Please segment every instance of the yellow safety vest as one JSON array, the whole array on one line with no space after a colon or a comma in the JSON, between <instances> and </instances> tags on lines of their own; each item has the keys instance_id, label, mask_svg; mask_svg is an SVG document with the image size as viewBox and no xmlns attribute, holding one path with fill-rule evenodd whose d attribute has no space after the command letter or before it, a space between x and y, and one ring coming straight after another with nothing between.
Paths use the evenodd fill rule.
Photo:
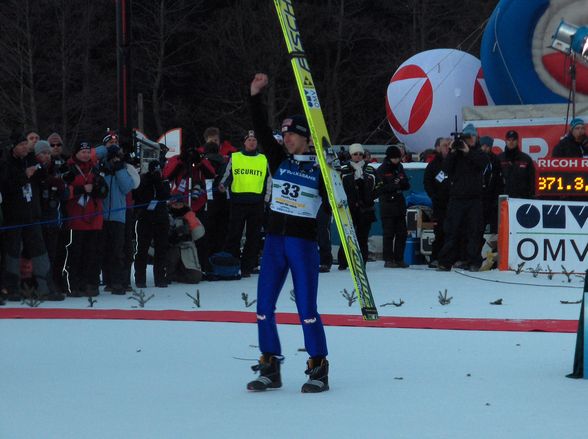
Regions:
<instances>
[{"instance_id":1,"label":"yellow safety vest","mask_svg":"<svg viewBox=\"0 0 588 439\"><path fill-rule=\"evenodd\" d=\"M232 154L231 158L232 162L232 166L231 170L233 179L232 178L231 193L250 193L261 194L264 190L264 183L266 178L268 165L266 156L262 154L258 154L254 156L245 155L240 152Z\"/></svg>"}]
</instances>

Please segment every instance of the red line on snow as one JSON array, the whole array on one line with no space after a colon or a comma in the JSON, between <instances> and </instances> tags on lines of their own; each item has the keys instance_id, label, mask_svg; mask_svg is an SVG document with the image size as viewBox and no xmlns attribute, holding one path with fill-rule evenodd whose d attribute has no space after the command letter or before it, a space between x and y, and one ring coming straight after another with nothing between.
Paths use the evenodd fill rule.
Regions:
<instances>
[{"instance_id":1,"label":"red line on snow","mask_svg":"<svg viewBox=\"0 0 588 439\"><path fill-rule=\"evenodd\" d=\"M529 319L503 319L404 317L381 316L378 321L364 321L360 315L321 314L321 318L326 326L340 326L386 328L425 329L490 331L545 332L573 333L577 332L577 320ZM0 319L93 319L116 320L153 320L176 321L215 322L246 323L256 323L256 317L255 312L233 311L191 311L169 310L125 310L113 309L109 310L81 309L1 308L0 313ZM298 314L292 313L277 313L277 322L283 324L299 324Z\"/></svg>"}]
</instances>

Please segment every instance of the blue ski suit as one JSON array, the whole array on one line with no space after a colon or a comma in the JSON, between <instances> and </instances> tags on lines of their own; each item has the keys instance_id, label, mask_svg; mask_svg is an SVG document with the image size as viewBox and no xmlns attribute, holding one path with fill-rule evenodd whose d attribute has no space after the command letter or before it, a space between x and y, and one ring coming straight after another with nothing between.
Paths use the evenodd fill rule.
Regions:
<instances>
[{"instance_id":1,"label":"blue ski suit","mask_svg":"<svg viewBox=\"0 0 588 439\"><path fill-rule=\"evenodd\" d=\"M276 304L289 270L291 270L295 294L295 300L304 336L305 347L310 357L326 357L328 353L324 329L317 307L317 299L319 268L316 213L322 203L329 204L317 161L311 156L291 156L286 153L283 146L276 141L267 123L267 119L260 95L250 96L250 107L256 136L267 159L272 177L272 197L257 293L257 317L260 351L265 354L282 355L275 317Z\"/></svg>"}]
</instances>

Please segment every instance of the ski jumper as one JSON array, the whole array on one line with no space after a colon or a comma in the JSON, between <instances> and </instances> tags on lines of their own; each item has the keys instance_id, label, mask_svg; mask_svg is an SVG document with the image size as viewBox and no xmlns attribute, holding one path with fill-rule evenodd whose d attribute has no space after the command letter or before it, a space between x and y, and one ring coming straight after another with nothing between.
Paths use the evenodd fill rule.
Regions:
<instances>
[{"instance_id":1,"label":"ski jumper","mask_svg":"<svg viewBox=\"0 0 588 439\"><path fill-rule=\"evenodd\" d=\"M326 192L316 157L309 155L292 156L286 153L283 147L275 139L266 121L265 110L261 101L261 95L250 96L250 105L255 133L267 158L272 178L272 200L269 212L267 236L265 241L257 294L257 318L260 349L263 354L281 355L281 347L275 317L276 304L289 270L291 270L295 294L295 300L304 335L305 347L310 357L326 357L328 353L324 328L317 307L317 297L319 270L319 257L317 241L317 225L316 216L321 205L326 199Z\"/></svg>"}]
</instances>

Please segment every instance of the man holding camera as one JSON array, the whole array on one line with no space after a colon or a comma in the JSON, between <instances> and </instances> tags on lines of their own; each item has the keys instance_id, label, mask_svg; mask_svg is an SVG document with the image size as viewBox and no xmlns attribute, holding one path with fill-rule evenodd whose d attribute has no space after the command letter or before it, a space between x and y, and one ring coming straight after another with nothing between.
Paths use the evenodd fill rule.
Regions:
<instances>
[{"instance_id":1,"label":"man holding camera","mask_svg":"<svg viewBox=\"0 0 588 439\"><path fill-rule=\"evenodd\" d=\"M482 203L483 173L489 162L487 155L482 152L477 144L478 134L476 129L472 124L468 124L461 135L457 133L450 145L450 151L443 165L443 170L449 181L449 201L444 229L445 235L445 242L439 253L439 271L450 271L455 259L461 237L461 232L465 227L466 235L466 246L467 266L472 271L478 271L482 261L480 243L483 237L482 218Z\"/></svg>"},{"instance_id":2,"label":"man holding camera","mask_svg":"<svg viewBox=\"0 0 588 439\"><path fill-rule=\"evenodd\" d=\"M153 268L155 287L165 288L169 285L166 276L166 259L168 248L169 218L167 207L167 201L170 196L170 190L169 183L162 178L161 166L159 161L151 161L147 173L141 175L141 182L139 186L133 193L133 198L137 206L136 212L137 222L137 252L135 258L135 281L137 288L146 288L146 277L148 250L153 240L154 258Z\"/></svg>"},{"instance_id":3,"label":"man holding camera","mask_svg":"<svg viewBox=\"0 0 588 439\"><path fill-rule=\"evenodd\" d=\"M103 247L102 264L103 281L106 285L105 292L110 290L112 294L125 295L125 259L124 255L127 194L139 186L140 179L136 170L124 161L124 155L120 147L116 144L106 144L107 152L106 158L102 161L100 170L103 175L108 187L108 195L103 201L104 213L104 220L102 236Z\"/></svg>"}]
</instances>

